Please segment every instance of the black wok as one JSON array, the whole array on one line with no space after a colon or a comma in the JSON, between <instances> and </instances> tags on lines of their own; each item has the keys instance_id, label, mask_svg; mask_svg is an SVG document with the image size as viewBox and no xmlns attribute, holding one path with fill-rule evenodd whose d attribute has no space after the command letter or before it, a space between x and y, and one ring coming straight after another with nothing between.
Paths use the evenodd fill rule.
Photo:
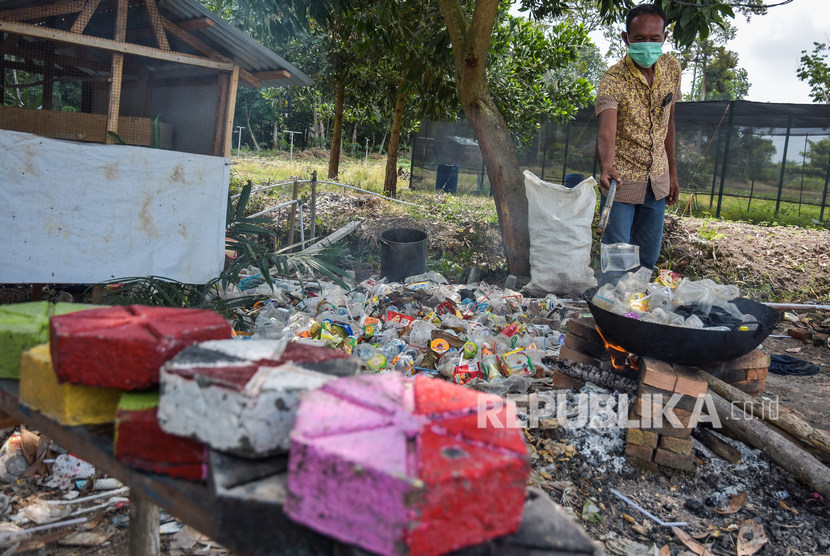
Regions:
<instances>
[{"instance_id":1,"label":"black wok","mask_svg":"<svg viewBox=\"0 0 830 556\"><path fill-rule=\"evenodd\" d=\"M592 288L584 294L597 326L607 342L620 346L631 353L669 362L698 365L732 360L748 353L757 347L772 331L781 318L777 311L760 303L744 298L737 298L732 301L742 313L752 315L756 321L740 323L749 327L745 332L737 328L727 331L717 331L679 327L647 322L618 315L597 307L591 301L598 288Z\"/></svg>"}]
</instances>

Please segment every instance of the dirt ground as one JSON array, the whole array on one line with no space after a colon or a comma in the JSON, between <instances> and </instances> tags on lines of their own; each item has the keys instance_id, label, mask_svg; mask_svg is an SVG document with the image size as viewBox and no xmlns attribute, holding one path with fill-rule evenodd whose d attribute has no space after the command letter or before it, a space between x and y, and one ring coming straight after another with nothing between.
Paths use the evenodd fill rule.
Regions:
<instances>
[{"instance_id":1,"label":"dirt ground","mask_svg":"<svg viewBox=\"0 0 830 556\"><path fill-rule=\"evenodd\" d=\"M757 451L733 442L744 454L743 463L732 466L712 454L695 450L700 470L694 475L643 471L615 460L599 461L591 446L603 440L558 429L533 432L534 442L576 447L551 465L534 459L532 482L545 490L611 554L712 554L735 554L752 536L741 533L751 520L762 526L754 537L768 539L753 554L830 554L830 505ZM744 295L759 301L830 305L830 283L827 272L830 261L830 231L773 227L668 216L662 256L658 264L694 279L707 277L721 283L737 284ZM482 280L503 285L506 274L498 230L477 224L473 215L450 222L438 219L416 220L404 210L372 197L329 194L323 196L317 209L327 234L357 215L367 219L351 240L352 251L369 253L369 268L354 269L365 274L377 270L376 250L379 231L392 227L416 227L428 229L430 258L450 258L463 251L476 250L473 261L482 271ZM811 424L830 432L830 348L789 337L788 331L798 319L821 323L830 318L830 311L801 309L790 312L760 347L766 352L790 355L819 365L818 375L798 377L769 374L764 395L802 413ZM127 554L126 509L99 514L87 530L98 535L98 545L62 545L59 533L41 536L17 548L27 554ZM224 550L187 528L163 536L163 554L225 554ZM687 538L667 527L660 527L609 493L612 486L664 520L688 521ZM11 512L45 494L30 482L2 485L2 493L12 498ZM85 288L62 285L45 285L43 299L83 300ZM30 285L6 285L0 288L0 304L27 301L32 293ZM608 437L608 453L620 454L620 433ZM731 502L737 509L730 513L721 513ZM466 280L468 268L456 280Z\"/></svg>"}]
</instances>

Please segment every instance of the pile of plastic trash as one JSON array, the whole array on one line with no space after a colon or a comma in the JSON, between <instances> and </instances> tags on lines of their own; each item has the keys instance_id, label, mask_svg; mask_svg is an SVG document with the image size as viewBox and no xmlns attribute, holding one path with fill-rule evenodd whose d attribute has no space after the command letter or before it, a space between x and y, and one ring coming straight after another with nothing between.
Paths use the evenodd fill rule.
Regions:
<instances>
[{"instance_id":1,"label":"pile of plastic trash","mask_svg":"<svg viewBox=\"0 0 830 556\"><path fill-rule=\"evenodd\" d=\"M566 308L555 296L527 299L518 292L480 282L472 286L450 285L439 273L429 272L407 278L405 283L391 283L373 276L349 292L334 283L320 281L300 283L288 280L274 280L273 288L254 275L242 278L239 289L225 293L231 295L263 294L271 299L256 304L250 315L253 325L249 338L296 339L345 351L362 360L369 371L382 372L395 370L409 376L419 373L439 374L462 385L473 379L492 380L519 374L531 377L544 368L542 357L557 354L565 335L559 330Z\"/></svg>"},{"instance_id":2,"label":"pile of plastic trash","mask_svg":"<svg viewBox=\"0 0 830 556\"><path fill-rule=\"evenodd\" d=\"M642 268L637 271L626 274L614 284L609 283L601 286L592 299L592 303L597 307L622 316L654 323L690 328L727 331L741 326L742 322L756 321L754 317L742 313L732 301L741 294L735 285L720 285L709 279L695 281L684 278L670 270L661 270L655 281L650 282L651 272Z\"/></svg>"}]
</instances>

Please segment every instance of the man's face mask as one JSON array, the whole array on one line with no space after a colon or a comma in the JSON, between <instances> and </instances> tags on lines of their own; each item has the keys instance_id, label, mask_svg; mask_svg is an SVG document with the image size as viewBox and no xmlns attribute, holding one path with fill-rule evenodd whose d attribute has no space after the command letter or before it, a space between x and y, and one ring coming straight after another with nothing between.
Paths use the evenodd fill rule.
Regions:
<instances>
[{"instance_id":1,"label":"man's face mask","mask_svg":"<svg viewBox=\"0 0 830 556\"><path fill-rule=\"evenodd\" d=\"M662 54L662 43L654 42L640 42L638 43L631 43L629 46L629 55L635 63L644 68L649 68L655 63Z\"/></svg>"}]
</instances>

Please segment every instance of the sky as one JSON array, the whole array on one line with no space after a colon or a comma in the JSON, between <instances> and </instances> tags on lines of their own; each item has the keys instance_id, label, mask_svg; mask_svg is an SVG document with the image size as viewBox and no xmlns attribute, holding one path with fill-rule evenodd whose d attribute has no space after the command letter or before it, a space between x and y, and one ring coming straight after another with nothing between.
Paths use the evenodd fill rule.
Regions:
<instances>
[{"instance_id":1,"label":"sky","mask_svg":"<svg viewBox=\"0 0 830 556\"><path fill-rule=\"evenodd\" d=\"M811 104L810 87L806 82L799 81L796 74L802 50L812 51L814 42L830 43L830 0L793 0L790 4L769 8L766 15L752 17L749 23L740 13L731 21L737 29L736 38L725 46L738 54L739 66L747 70L751 86L746 100L762 102L797 103ZM592 38L604 53L606 44L599 33L592 33ZM691 78L684 74L683 93L687 93ZM777 3L782 0L766 0L767 5Z\"/></svg>"}]
</instances>

